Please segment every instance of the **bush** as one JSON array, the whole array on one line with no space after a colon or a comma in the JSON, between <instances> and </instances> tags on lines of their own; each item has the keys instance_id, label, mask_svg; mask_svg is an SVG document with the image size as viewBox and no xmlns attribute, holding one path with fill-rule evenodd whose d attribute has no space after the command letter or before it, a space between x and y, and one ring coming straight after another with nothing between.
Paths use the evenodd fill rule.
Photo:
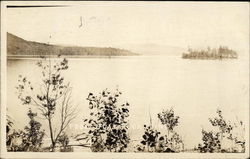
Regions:
<instances>
[{"instance_id":1,"label":"bush","mask_svg":"<svg viewBox=\"0 0 250 159\"><path fill-rule=\"evenodd\" d=\"M217 127L219 131L217 132L211 132L213 131L208 132L204 130L202 130L202 138L203 144L198 144L198 148L200 152L245 152L245 148L244 129L243 124L240 120L239 124L233 123L235 124L231 124L231 122L225 120L222 114L222 111L218 109L217 111L218 117L210 118L209 119L209 120L212 125L212 126ZM240 131L241 136L237 135L239 132L235 133L233 132L237 130ZM223 141L229 141L230 144L223 144ZM238 128L243 128L241 129Z\"/></svg>"},{"instance_id":2,"label":"bush","mask_svg":"<svg viewBox=\"0 0 250 159\"><path fill-rule=\"evenodd\" d=\"M36 122L35 118L37 115L37 114L32 112L30 108L27 114L30 119L29 126L24 127L24 131L20 130L19 131L15 131L11 134L8 136L9 143L7 143L7 150L10 151L30 151L34 152L41 151L41 147L43 143L43 138L45 134L44 130L42 131L40 130L41 126L41 125L37 120Z\"/></svg>"},{"instance_id":3,"label":"bush","mask_svg":"<svg viewBox=\"0 0 250 159\"><path fill-rule=\"evenodd\" d=\"M13 152L20 151L24 151L24 147L22 143L22 139L24 135L24 132L20 130L16 131L15 128L12 133L8 134L6 145L7 147L7 151L15 151Z\"/></svg>"},{"instance_id":4,"label":"bush","mask_svg":"<svg viewBox=\"0 0 250 159\"><path fill-rule=\"evenodd\" d=\"M157 115L162 124L166 126L167 130L167 135L164 135L160 136L161 133L157 130L153 129L152 126L148 126L144 125L144 133L142 137L141 145L137 145L136 148L137 151L146 152L144 151L151 152L180 152L183 147L183 142L179 134L173 130L177 125L178 127L179 120L178 122L179 116L174 116L174 111L172 108L169 110L163 111Z\"/></svg>"},{"instance_id":5,"label":"bush","mask_svg":"<svg viewBox=\"0 0 250 159\"><path fill-rule=\"evenodd\" d=\"M85 125L89 128L88 136L91 141L91 150L95 152L101 152L105 151L116 152L124 152L127 147L130 139L128 135L128 131L129 103L119 104L118 102L119 98L122 93L118 89L113 93L107 90L102 91L99 96L92 95L94 94L90 92L87 99L89 102L89 108L91 111L89 119L84 120Z\"/></svg>"},{"instance_id":6,"label":"bush","mask_svg":"<svg viewBox=\"0 0 250 159\"><path fill-rule=\"evenodd\" d=\"M144 133L142 137L143 138L141 142L142 146L138 146L137 149L139 151L146 151L150 152L155 151L156 153L157 149L157 146L159 139L160 132L159 132L151 127L152 126L148 126L144 125Z\"/></svg>"},{"instance_id":7,"label":"bush","mask_svg":"<svg viewBox=\"0 0 250 159\"><path fill-rule=\"evenodd\" d=\"M198 149L199 151L204 153L207 152L211 152L209 153L216 152L220 152L221 150L221 143L219 139L219 133L215 133L211 131L209 132L208 132L204 130L202 130L202 134L203 146L200 144L198 145Z\"/></svg>"},{"instance_id":8,"label":"bush","mask_svg":"<svg viewBox=\"0 0 250 159\"><path fill-rule=\"evenodd\" d=\"M74 150L70 147L72 146L67 145L69 144L69 138L67 134L63 133L63 134L59 136L58 141L60 145L60 151L63 152L71 152Z\"/></svg>"},{"instance_id":9,"label":"bush","mask_svg":"<svg viewBox=\"0 0 250 159\"><path fill-rule=\"evenodd\" d=\"M174 130L175 127L178 126L179 122L179 116L175 116L175 114L173 108L168 109L170 110L164 110L160 113L158 114L158 118L159 118L163 126L164 125L165 125L167 129L167 136L166 134L165 139L167 144L166 147L167 147L173 151L176 152L180 152L183 147L183 142L180 135L176 132Z\"/></svg>"},{"instance_id":10,"label":"bush","mask_svg":"<svg viewBox=\"0 0 250 159\"><path fill-rule=\"evenodd\" d=\"M179 145L175 143L182 143L182 141L177 133L173 133L171 137L167 135L162 135L160 136L161 133L155 129L154 129L150 126L148 126L144 125L144 133L142 137L142 140L139 145L136 146L136 150L140 152L179 152L179 150L180 148L175 145Z\"/></svg>"}]
</instances>

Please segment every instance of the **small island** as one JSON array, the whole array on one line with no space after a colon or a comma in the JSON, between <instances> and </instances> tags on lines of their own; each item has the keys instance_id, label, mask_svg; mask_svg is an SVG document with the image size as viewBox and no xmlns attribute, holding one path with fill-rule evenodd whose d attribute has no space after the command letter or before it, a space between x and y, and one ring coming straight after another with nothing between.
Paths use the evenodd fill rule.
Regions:
<instances>
[{"instance_id":1,"label":"small island","mask_svg":"<svg viewBox=\"0 0 250 159\"><path fill-rule=\"evenodd\" d=\"M209 46L206 50L200 50L188 49L188 51L187 53L183 53L182 56L183 59L221 59L237 59L238 57L236 51L232 50L225 46L220 46L219 48L215 48L211 49Z\"/></svg>"}]
</instances>

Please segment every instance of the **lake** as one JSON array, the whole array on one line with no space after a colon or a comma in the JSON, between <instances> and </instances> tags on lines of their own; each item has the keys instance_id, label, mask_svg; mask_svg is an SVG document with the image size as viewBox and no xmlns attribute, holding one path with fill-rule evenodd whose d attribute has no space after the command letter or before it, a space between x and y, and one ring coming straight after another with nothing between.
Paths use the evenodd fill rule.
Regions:
<instances>
[{"instance_id":1,"label":"lake","mask_svg":"<svg viewBox=\"0 0 250 159\"><path fill-rule=\"evenodd\" d=\"M72 101L79 107L79 115L71 125L68 131L73 135L77 132L81 132L82 118L88 114L88 102L86 99L89 92L97 94L106 88L114 90L118 87L123 94L121 100L130 102L130 135L133 140L141 139L144 124L149 124L151 114L154 127L164 130L161 126L156 114L165 109L173 108L176 115L180 116L180 123L176 130L182 136L185 143L185 148L192 148L201 142L201 128L210 129L211 125L207 119L216 115L216 109L220 107L226 119L234 121L238 119L246 123L248 119L249 93L249 79L248 60L239 59L235 60L190 60L175 56L125 56L127 57L97 58L69 58L69 68L64 74L65 80L70 82L73 88L72 93ZM22 106L15 93L15 88L19 74L25 75L34 83L39 84L41 73L35 64L38 59L9 59L7 62L7 104L8 114L13 116L18 128L23 128L27 123L27 116L26 118L27 106Z\"/></svg>"}]
</instances>

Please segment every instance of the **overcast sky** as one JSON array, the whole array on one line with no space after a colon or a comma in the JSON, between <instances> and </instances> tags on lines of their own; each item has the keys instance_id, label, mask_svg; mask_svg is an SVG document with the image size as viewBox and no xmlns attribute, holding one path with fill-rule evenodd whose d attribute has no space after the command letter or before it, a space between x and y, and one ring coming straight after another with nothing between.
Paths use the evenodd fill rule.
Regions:
<instances>
[{"instance_id":1,"label":"overcast sky","mask_svg":"<svg viewBox=\"0 0 250 159\"><path fill-rule=\"evenodd\" d=\"M184 47L200 47L224 45L238 49L244 49L248 48L249 42L249 3L216 3L212 2L204 3L190 3L156 2L83 2L80 4L75 3L69 7L55 8L11 8L7 9L7 31L17 35L25 39L42 42L49 42L55 44L77 45L84 46L113 46L127 44L140 44L151 43ZM79 28L80 23L80 17L82 17L83 26Z\"/></svg>"}]
</instances>

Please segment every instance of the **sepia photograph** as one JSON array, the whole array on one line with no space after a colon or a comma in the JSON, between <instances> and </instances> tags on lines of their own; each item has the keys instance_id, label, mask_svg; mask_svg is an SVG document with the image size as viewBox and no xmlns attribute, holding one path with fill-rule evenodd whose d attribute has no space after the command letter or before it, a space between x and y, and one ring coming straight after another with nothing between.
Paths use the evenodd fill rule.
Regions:
<instances>
[{"instance_id":1,"label":"sepia photograph","mask_svg":"<svg viewBox=\"0 0 250 159\"><path fill-rule=\"evenodd\" d=\"M145 1L20 1L1 1L1 8L1 153L0 158L144 158L249 158L249 22L249 2L185 2Z\"/></svg>"}]
</instances>

